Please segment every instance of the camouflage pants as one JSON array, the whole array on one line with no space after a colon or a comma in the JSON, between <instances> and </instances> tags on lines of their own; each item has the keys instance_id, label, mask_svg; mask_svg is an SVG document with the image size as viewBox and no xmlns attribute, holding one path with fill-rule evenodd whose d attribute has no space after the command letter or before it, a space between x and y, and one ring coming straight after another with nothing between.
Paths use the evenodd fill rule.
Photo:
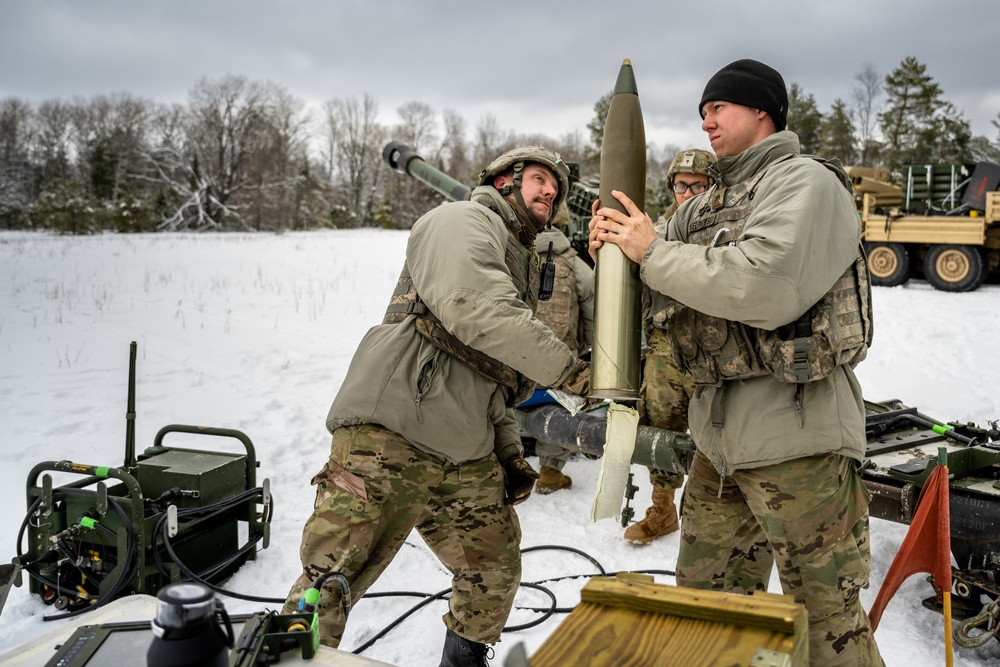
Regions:
<instances>
[{"instance_id":1,"label":"camouflage pants","mask_svg":"<svg viewBox=\"0 0 1000 667\"><path fill-rule=\"evenodd\" d=\"M539 458L540 465L551 467L561 471L572 454L572 451L551 443L536 440L535 447L535 451Z\"/></svg>"},{"instance_id":2,"label":"camouflage pants","mask_svg":"<svg viewBox=\"0 0 1000 667\"><path fill-rule=\"evenodd\" d=\"M645 356L643 382L641 390L640 413L650 426L686 433L688 429L688 406L695 387L692 378L677 367L666 332L660 329L654 329L649 337L650 352ZM683 476L651 468L649 468L650 484L678 489L683 485Z\"/></svg>"},{"instance_id":3,"label":"camouflage pants","mask_svg":"<svg viewBox=\"0 0 1000 667\"><path fill-rule=\"evenodd\" d=\"M319 576L336 570L350 582L352 603L357 603L393 559L414 527L453 576L449 610L443 617L447 627L465 638L484 643L496 643L509 614L521 577L519 520L511 507L504 503L503 470L494 455L460 465L448 464L415 448L399 435L375 424L340 428L334 432L330 460L311 482L317 487L313 513L305 524L300 550L303 573L291 587L283 613L293 613L304 591ZM345 623L339 587L329 584L323 589L318 608L322 643L337 648L343 635Z\"/></svg>"},{"instance_id":4,"label":"camouflage pants","mask_svg":"<svg viewBox=\"0 0 1000 667\"><path fill-rule=\"evenodd\" d=\"M696 453L685 490L676 580L678 585L701 589L746 592L766 589L771 567L770 545L784 592L803 604L808 611L810 664L828 667L845 665L871 667L883 664L867 618L858 598L859 589L868 586L871 560L868 530L868 493L859 476L856 462L840 455L817 455L759 468L738 470L723 480L709 460L701 453Z\"/></svg>"}]
</instances>

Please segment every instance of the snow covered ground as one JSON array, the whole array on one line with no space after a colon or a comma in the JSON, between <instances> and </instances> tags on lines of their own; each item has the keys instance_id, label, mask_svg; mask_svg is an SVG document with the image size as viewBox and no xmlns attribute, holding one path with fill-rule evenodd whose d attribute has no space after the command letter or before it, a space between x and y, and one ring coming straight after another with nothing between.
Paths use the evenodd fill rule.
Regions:
<instances>
[{"instance_id":1,"label":"snow covered ground","mask_svg":"<svg viewBox=\"0 0 1000 667\"><path fill-rule=\"evenodd\" d=\"M261 465L258 479L269 477L277 504L269 547L229 582L234 591L282 598L297 573L300 530L313 502L308 480L327 458L329 440L323 420L361 335L379 321L400 269L406 232L365 230L275 235L226 234L65 237L0 231L0 458L6 482L0 486L0 563L15 555L15 539L25 511L24 483L35 463L65 459L95 465L120 466L123 460L129 341L138 341L136 441L140 452L166 423L194 424L239 429L253 439ZM1000 286L989 285L969 294L947 294L916 281L901 288L875 288L876 342L858 372L869 400L897 398L938 419L978 422L1000 418L1000 343ZM548 496L534 496L520 508L524 547L552 545L582 550L606 571L674 569L677 534L640 549L624 544L618 522L588 520L600 462L579 458L567 464L574 488ZM942 618L919 604L932 591L922 576L913 576L889 604L876 637L889 666L923 667L943 664ZM365 656L399 665L436 665L441 651L445 602L437 601L413 615L364 652ZM449 575L415 535L373 590L438 592L449 586ZM0 651L15 647L53 628L41 618L52 611L24 588L14 588L0 619ZM352 612L342 649L352 650L417 602L415 598L388 597L363 600ZM523 555L525 582L598 572L591 560L566 550L539 550ZM861 596L868 609L905 531L905 526L873 519L873 586ZM557 616L534 628L507 635L496 647L496 665L521 641L531 655L565 616ZM988 665L1000 658L1000 642L975 651L956 649L956 665ZM576 605L585 577L549 583L562 608ZM640 489L635 508L640 516L649 502L649 489L644 470L633 466ZM544 606L544 595L523 588L518 605ZM261 604L223 599L231 613L258 610ZM537 614L514 610L510 624L529 623Z\"/></svg>"}]
</instances>

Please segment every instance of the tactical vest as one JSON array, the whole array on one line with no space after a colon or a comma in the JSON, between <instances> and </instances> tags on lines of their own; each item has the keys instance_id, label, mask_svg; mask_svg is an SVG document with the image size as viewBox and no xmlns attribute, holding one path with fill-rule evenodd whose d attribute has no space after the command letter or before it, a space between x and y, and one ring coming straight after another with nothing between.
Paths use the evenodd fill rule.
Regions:
<instances>
[{"instance_id":1,"label":"tactical vest","mask_svg":"<svg viewBox=\"0 0 1000 667\"><path fill-rule=\"evenodd\" d=\"M668 330L678 365L693 376L695 384L721 386L724 381L746 379L771 375L784 382L801 384L825 378L839 365L857 363L864 359L872 339L871 285L864 253L859 241L858 252L853 263L822 298L796 321L770 331L698 312L668 297L653 292L653 325ZM834 172L850 192L851 184L837 162L809 155L790 154L777 159L749 179L727 188L712 187L702 207L688 225L688 243L712 247L737 243L746 221L752 212L754 190L768 168L786 160L799 157L815 159Z\"/></svg>"},{"instance_id":2,"label":"tactical vest","mask_svg":"<svg viewBox=\"0 0 1000 667\"><path fill-rule=\"evenodd\" d=\"M409 315L416 315L415 327L418 332L437 347L479 373L505 387L508 407L514 407L530 397L535 387L535 382L503 363L467 345L450 333L420 299L409 272L405 262L382 323L393 324L401 322ZM534 312L536 308L540 274L537 255L523 246L509 229L505 253L505 261L518 295Z\"/></svg>"},{"instance_id":3,"label":"tactical vest","mask_svg":"<svg viewBox=\"0 0 1000 667\"><path fill-rule=\"evenodd\" d=\"M548 301L540 301L537 306L536 317L541 321L564 343L572 350L577 351L583 348L579 329L580 311L575 269L576 253L571 249L553 257L555 272L552 293ZM540 251L537 256L543 261L548 251Z\"/></svg>"}]
</instances>

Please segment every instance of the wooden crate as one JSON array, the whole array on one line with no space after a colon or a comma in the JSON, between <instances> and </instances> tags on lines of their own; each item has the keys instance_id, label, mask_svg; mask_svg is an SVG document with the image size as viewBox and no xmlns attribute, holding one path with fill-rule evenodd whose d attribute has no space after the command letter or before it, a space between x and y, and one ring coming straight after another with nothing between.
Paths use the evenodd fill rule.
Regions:
<instances>
[{"instance_id":1,"label":"wooden crate","mask_svg":"<svg viewBox=\"0 0 1000 667\"><path fill-rule=\"evenodd\" d=\"M581 601L530 659L530 667L619 667L717 666L734 667L805 667L808 663L807 618L806 609L790 596L760 593L750 596L654 584L651 576L626 573L618 576L592 579L581 592Z\"/></svg>"}]
</instances>

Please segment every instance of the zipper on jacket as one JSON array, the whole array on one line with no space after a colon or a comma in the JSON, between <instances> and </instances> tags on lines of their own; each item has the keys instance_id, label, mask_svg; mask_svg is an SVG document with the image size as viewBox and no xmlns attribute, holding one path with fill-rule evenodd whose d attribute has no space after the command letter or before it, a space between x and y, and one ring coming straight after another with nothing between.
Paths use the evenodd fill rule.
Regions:
<instances>
[{"instance_id":1,"label":"zipper on jacket","mask_svg":"<svg viewBox=\"0 0 1000 667\"><path fill-rule=\"evenodd\" d=\"M422 422L421 400L430 388L433 377L437 371L438 367L438 357L439 351L436 350L433 355L422 367L416 383L417 389L414 399L415 408L418 421Z\"/></svg>"},{"instance_id":2,"label":"zipper on jacket","mask_svg":"<svg viewBox=\"0 0 1000 667\"><path fill-rule=\"evenodd\" d=\"M799 426L801 430L804 427L803 420L803 414L802 416L803 408L804 384L799 382L796 386L796 390L793 403L794 405L794 409L799 421Z\"/></svg>"},{"instance_id":3,"label":"zipper on jacket","mask_svg":"<svg viewBox=\"0 0 1000 667\"><path fill-rule=\"evenodd\" d=\"M729 478L731 472L726 459L722 452L722 447L718 444L721 437L721 427L717 427L716 429L714 441L715 448L721 464L719 487L717 496L720 500L722 498L724 481L728 476Z\"/></svg>"}]
</instances>

